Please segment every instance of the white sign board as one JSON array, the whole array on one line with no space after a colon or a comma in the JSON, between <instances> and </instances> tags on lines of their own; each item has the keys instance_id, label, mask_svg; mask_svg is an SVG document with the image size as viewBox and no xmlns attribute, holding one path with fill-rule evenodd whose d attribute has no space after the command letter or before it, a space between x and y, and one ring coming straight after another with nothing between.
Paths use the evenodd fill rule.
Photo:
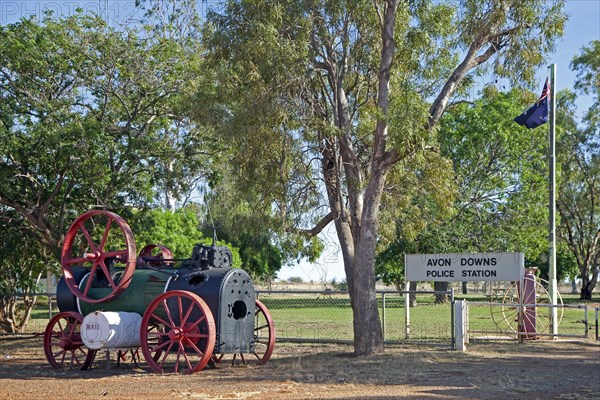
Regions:
<instances>
[{"instance_id":1,"label":"white sign board","mask_svg":"<svg viewBox=\"0 0 600 400\"><path fill-rule=\"evenodd\" d=\"M405 255L405 273L407 281L441 281L445 282L456 281L520 281L524 274L524 253L508 252L506 253L477 253L467 254L455 253L433 254L419 254Z\"/></svg>"}]
</instances>

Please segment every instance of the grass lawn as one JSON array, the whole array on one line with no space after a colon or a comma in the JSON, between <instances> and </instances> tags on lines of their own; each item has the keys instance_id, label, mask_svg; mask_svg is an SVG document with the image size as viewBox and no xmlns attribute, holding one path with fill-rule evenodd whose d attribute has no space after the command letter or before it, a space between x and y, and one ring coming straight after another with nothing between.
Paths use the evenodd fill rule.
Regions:
<instances>
[{"instance_id":1,"label":"grass lawn","mask_svg":"<svg viewBox=\"0 0 600 400\"><path fill-rule=\"evenodd\" d=\"M260 293L260 299L273 315L278 339L291 338L311 340L352 340L353 336L352 312L348 295L337 293L318 293L299 294L291 292L274 294ZM517 328L517 311L515 306L505 305L491 305L489 301L502 303L503 298L492 298L482 295L454 295L457 300L467 300L469 304L469 326L472 338L504 335L515 338L514 332ZM410 332L408 340L418 342L450 344L451 336L451 304L434 304L434 294L418 294L417 299L418 306L410 308ZM380 317L384 324L384 332L386 341L406 341L404 295L392 293L385 293L385 310L383 306L384 300L381 294L378 295ZM586 317L584 308L577 308L581 302L577 295L563 294L562 299L566 307L558 310L560 319L559 334L584 336L585 332L585 323ZM48 321L48 305L46 297L41 297L33 313L27 329L30 332L43 332ZM538 307L536 313L536 328L549 332L549 308ZM588 319L590 334L594 334L594 307L599 307L600 302L588 303ZM59 312L54 305L54 313Z\"/></svg>"}]
</instances>

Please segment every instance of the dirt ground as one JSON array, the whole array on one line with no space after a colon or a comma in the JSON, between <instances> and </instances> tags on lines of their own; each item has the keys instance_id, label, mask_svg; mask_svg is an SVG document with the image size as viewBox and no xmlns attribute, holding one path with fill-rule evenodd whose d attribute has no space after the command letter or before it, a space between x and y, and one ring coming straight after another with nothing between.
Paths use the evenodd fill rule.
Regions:
<instances>
[{"instance_id":1,"label":"dirt ground","mask_svg":"<svg viewBox=\"0 0 600 400\"><path fill-rule=\"evenodd\" d=\"M216 369L203 371L193 375L161 375L150 372L145 365L137 366L131 362L122 363L118 369L99 354L91 371L54 371L44 357L41 338L26 338L12 339L0 337L0 399L30 400L41 399L321 399L539 399L600 399L600 342L566 342L534 341L523 343L505 342L470 344L466 353L439 348L421 347L390 347L380 356L352 357L352 347L327 345L277 345L271 361L265 366L233 366L224 362Z\"/></svg>"}]
</instances>

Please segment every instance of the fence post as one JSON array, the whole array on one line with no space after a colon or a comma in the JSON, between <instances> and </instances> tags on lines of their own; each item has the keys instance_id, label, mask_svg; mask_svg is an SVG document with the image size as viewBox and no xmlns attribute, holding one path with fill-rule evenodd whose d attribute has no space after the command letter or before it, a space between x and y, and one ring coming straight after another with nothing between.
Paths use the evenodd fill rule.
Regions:
<instances>
[{"instance_id":1,"label":"fence post","mask_svg":"<svg viewBox=\"0 0 600 400\"><path fill-rule=\"evenodd\" d=\"M600 308L596 307L596 340L599 340L600 336L598 336L598 311L600 311Z\"/></svg>"},{"instance_id":2,"label":"fence post","mask_svg":"<svg viewBox=\"0 0 600 400\"><path fill-rule=\"evenodd\" d=\"M455 317L454 305L455 307L454 289L451 287L450 295L451 299L450 317L451 321L451 344L453 351L455 348L455 331L454 327Z\"/></svg>"},{"instance_id":3,"label":"fence post","mask_svg":"<svg viewBox=\"0 0 600 400\"><path fill-rule=\"evenodd\" d=\"M589 332L588 307L587 305L584 305L584 310L585 336L586 340L589 336Z\"/></svg>"},{"instance_id":4,"label":"fence post","mask_svg":"<svg viewBox=\"0 0 600 400\"><path fill-rule=\"evenodd\" d=\"M409 281L406 281L405 284L405 339L408 340L410 339L410 285Z\"/></svg>"},{"instance_id":5,"label":"fence post","mask_svg":"<svg viewBox=\"0 0 600 400\"><path fill-rule=\"evenodd\" d=\"M52 319L53 315L52 308L52 297L50 293L46 293L48 303L49 319L49 320Z\"/></svg>"},{"instance_id":6,"label":"fence post","mask_svg":"<svg viewBox=\"0 0 600 400\"><path fill-rule=\"evenodd\" d=\"M386 320L385 316L386 300L385 296L386 294L385 292L381 292L382 298L382 316L381 320L382 328L382 333L384 345L385 347L386 335L385 330Z\"/></svg>"},{"instance_id":7,"label":"fence post","mask_svg":"<svg viewBox=\"0 0 600 400\"><path fill-rule=\"evenodd\" d=\"M467 322L466 317L467 301L463 300L459 300L454 302L452 309L453 309L453 314L455 315L453 319L455 322L452 329L453 333L452 349L460 351L466 351L466 346L467 328L466 330Z\"/></svg>"}]
</instances>

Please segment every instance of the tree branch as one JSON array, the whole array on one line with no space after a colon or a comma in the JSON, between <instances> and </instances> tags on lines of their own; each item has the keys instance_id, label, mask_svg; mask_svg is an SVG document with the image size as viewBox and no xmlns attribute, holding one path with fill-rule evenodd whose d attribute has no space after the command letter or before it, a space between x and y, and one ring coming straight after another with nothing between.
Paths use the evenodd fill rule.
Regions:
<instances>
[{"instance_id":1,"label":"tree branch","mask_svg":"<svg viewBox=\"0 0 600 400\"><path fill-rule=\"evenodd\" d=\"M334 216L333 212L330 212L322 218L313 228L309 229L300 229L292 227L287 227L285 232L299 234L303 236L308 238L316 236L331 222L334 220Z\"/></svg>"}]
</instances>

